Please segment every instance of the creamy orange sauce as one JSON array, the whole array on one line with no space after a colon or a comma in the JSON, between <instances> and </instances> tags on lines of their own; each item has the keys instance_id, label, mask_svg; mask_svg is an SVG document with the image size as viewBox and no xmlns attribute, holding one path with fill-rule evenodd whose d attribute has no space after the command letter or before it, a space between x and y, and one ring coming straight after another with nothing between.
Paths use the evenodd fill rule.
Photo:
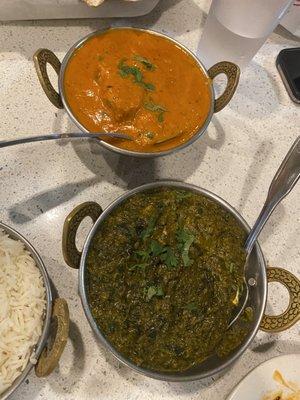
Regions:
<instances>
[{"instance_id":1,"label":"creamy orange sauce","mask_svg":"<svg viewBox=\"0 0 300 400\"><path fill-rule=\"evenodd\" d=\"M66 99L73 114L80 123L90 132L97 132L101 131L126 133L134 137L134 141L114 140L107 141L124 149L142 152L156 152L176 147L190 139L204 124L209 113L211 104L210 82L190 55L172 41L157 35L133 29L112 29L91 38L75 51L67 65L64 77L64 88Z\"/></svg>"}]
</instances>

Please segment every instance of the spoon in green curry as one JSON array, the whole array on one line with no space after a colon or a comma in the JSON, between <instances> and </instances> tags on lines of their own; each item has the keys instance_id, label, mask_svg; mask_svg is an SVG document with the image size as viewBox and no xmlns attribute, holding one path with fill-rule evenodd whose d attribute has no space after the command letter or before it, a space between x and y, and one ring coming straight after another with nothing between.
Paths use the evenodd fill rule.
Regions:
<instances>
[{"instance_id":1,"label":"spoon in green curry","mask_svg":"<svg viewBox=\"0 0 300 400\"><path fill-rule=\"evenodd\" d=\"M276 207L291 191L299 179L300 177L300 135L290 149L275 175L271 183L265 203L254 225L249 234L245 244L245 249L247 257L244 269L246 270L248 259L259 235L262 229ZM231 321L229 327L238 319L245 309L249 296L249 287L250 286L256 283L251 277L248 283L244 277L244 285L242 295L238 302L237 306Z\"/></svg>"},{"instance_id":2,"label":"spoon in green curry","mask_svg":"<svg viewBox=\"0 0 300 400\"><path fill-rule=\"evenodd\" d=\"M0 141L0 148L5 147L26 143L34 142L39 141L56 140L61 139L76 139L81 138L96 139L115 138L125 140L131 140L129 141L135 140L131 136L119 133L108 133L104 132L88 133L78 132L80 133L66 133L60 134L54 133L46 135L31 136L19 138L12 140L8 140Z\"/></svg>"}]
</instances>

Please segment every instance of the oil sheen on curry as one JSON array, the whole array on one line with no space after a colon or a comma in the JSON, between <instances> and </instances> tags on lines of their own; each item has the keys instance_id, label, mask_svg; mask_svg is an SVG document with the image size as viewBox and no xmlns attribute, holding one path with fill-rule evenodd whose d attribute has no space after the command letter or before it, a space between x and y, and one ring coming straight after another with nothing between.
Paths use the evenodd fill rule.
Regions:
<instances>
[{"instance_id":1,"label":"oil sheen on curry","mask_svg":"<svg viewBox=\"0 0 300 400\"><path fill-rule=\"evenodd\" d=\"M67 102L75 118L90 132L116 132L128 134L135 139L131 142L112 139L106 140L118 147L137 152L157 152L179 146L196 134L206 121L211 107L211 94L210 83L195 60L183 49L170 40L155 34L133 29L112 29L91 38L75 51L67 65L64 77L64 89Z\"/></svg>"},{"instance_id":2,"label":"oil sheen on curry","mask_svg":"<svg viewBox=\"0 0 300 400\"><path fill-rule=\"evenodd\" d=\"M102 332L117 351L137 365L152 370L178 372L196 366L211 355L226 356L243 341L249 330L251 315L250 308L232 328L227 329L234 308L238 303L242 288L245 254L243 248L245 233L233 216L217 204L206 197L190 191L172 188L159 188L154 190L138 193L127 199L111 212L101 225L92 240L87 258L86 283L88 302L94 319Z\"/></svg>"}]
</instances>

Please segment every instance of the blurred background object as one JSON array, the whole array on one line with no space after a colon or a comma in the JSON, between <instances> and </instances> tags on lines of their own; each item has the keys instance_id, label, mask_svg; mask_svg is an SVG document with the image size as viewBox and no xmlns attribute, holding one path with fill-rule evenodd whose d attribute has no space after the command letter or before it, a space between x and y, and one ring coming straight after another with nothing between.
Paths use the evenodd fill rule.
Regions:
<instances>
[{"instance_id":1,"label":"blurred background object","mask_svg":"<svg viewBox=\"0 0 300 400\"><path fill-rule=\"evenodd\" d=\"M282 26L294 35L300 38L300 0L298 0L293 2L293 3L282 20L281 23Z\"/></svg>"},{"instance_id":2,"label":"blurred background object","mask_svg":"<svg viewBox=\"0 0 300 400\"><path fill-rule=\"evenodd\" d=\"M279 72L288 93L291 99L296 103L300 103L300 47L296 48L292 48L286 49L281 50L277 58L276 62L277 68Z\"/></svg>"},{"instance_id":3,"label":"blurred background object","mask_svg":"<svg viewBox=\"0 0 300 400\"><path fill-rule=\"evenodd\" d=\"M208 69L220 59L234 62L242 68L246 67L270 34L279 23L281 19L293 2L293 0L242 0L238 1L234 0L213 0L211 6L198 48L198 55Z\"/></svg>"},{"instance_id":4,"label":"blurred background object","mask_svg":"<svg viewBox=\"0 0 300 400\"><path fill-rule=\"evenodd\" d=\"M62 19L101 18L124 17L134 17L144 15L152 11L159 2L159 0L137 0L133 1L119 0L112 0L106 1L96 7L90 7L82 1L76 0L16 0L1 0L0 17L0 21L16 21L52 19Z\"/></svg>"}]
</instances>

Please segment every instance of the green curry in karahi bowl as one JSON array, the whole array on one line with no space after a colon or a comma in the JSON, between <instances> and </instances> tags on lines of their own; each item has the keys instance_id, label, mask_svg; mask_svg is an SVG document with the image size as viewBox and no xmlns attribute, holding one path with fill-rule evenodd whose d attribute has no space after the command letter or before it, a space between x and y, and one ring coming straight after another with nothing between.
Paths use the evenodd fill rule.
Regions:
<instances>
[{"instance_id":1,"label":"green curry in karahi bowl","mask_svg":"<svg viewBox=\"0 0 300 400\"><path fill-rule=\"evenodd\" d=\"M87 257L86 284L87 298L92 315L99 328L114 348L133 363L143 368L158 371L181 372L199 364L212 355L225 356L241 344L249 330L250 311L228 330L232 313L239 299L243 285L244 264L246 256L243 247L245 240L245 231L231 213L204 195L180 188L161 187L137 193L126 199L108 215L92 238Z\"/></svg>"}]
</instances>

